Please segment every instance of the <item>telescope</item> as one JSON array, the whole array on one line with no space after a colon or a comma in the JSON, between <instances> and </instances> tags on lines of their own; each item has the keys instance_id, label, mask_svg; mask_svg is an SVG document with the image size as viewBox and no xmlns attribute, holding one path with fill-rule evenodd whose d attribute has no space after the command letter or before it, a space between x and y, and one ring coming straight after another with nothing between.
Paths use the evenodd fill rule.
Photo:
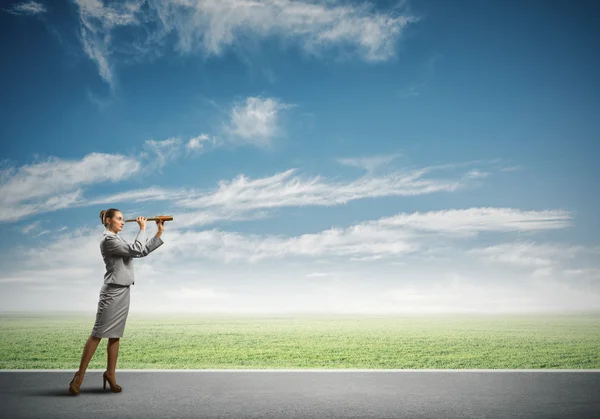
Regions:
<instances>
[{"instance_id":1,"label":"telescope","mask_svg":"<svg viewBox=\"0 0 600 419\"><path fill-rule=\"evenodd\" d=\"M173 216L167 215L159 215L152 218L147 218L146 221L149 221L162 220L163 222L168 221L173 221ZM135 222L138 220L134 219L127 219L129 220L125 220L125 222Z\"/></svg>"}]
</instances>

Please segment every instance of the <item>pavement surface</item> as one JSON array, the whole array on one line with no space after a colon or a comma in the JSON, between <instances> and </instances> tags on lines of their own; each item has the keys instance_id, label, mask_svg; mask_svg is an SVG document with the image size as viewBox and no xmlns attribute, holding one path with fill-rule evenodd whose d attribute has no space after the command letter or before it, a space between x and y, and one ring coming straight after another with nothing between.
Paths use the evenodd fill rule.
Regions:
<instances>
[{"instance_id":1,"label":"pavement surface","mask_svg":"<svg viewBox=\"0 0 600 419\"><path fill-rule=\"evenodd\" d=\"M87 419L130 418L404 418L488 418L492 419L507 418L576 418L587 419L600 418L600 370L121 370L117 369L117 381L124 391L116 394L102 388L102 370L88 370L78 396L70 395L67 387L75 371L57 370L33 371L0 370L0 417L13 419L26 418L83 418Z\"/></svg>"}]
</instances>

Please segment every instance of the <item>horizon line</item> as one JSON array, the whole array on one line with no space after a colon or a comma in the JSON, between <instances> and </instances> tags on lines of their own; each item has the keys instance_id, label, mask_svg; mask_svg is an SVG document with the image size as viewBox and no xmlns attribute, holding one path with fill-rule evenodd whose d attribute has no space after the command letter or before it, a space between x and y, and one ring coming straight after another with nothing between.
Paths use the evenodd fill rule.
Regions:
<instances>
[{"instance_id":1,"label":"horizon line","mask_svg":"<svg viewBox=\"0 0 600 419\"><path fill-rule=\"evenodd\" d=\"M131 312L130 315L143 314L188 314L231 315L295 315L299 314L314 315L423 315L442 314L446 315L451 314L553 314L585 314L600 313L600 308L592 309L564 310L513 311L444 311L420 312L416 311L380 312L354 312L350 311L346 312L316 311L263 311L259 312L247 311L145 311L147 310ZM96 310L46 310L36 309L6 310L0 309L0 314L17 313L45 313L68 314L96 314Z\"/></svg>"},{"instance_id":2,"label":"horizon line","mask_svg":"<svg viewBox=\"0 0 600 419\"><path fill-rule=\"evenodd\" d=\"M600 373L600 369L546 369L542 368L536 369L437 369L344 369L346 368L318 369L275 369L271 368L265 369L243 369L245 368L233 369L230 368L226 369L118 369L119 372L554 372L593 372ZM29 372L71 372L77 368L70 369L0 369L0 373ZM104 372L106 368L98 369L91 369L87 368L86 372Z\"/></svg>"}]
</instances>

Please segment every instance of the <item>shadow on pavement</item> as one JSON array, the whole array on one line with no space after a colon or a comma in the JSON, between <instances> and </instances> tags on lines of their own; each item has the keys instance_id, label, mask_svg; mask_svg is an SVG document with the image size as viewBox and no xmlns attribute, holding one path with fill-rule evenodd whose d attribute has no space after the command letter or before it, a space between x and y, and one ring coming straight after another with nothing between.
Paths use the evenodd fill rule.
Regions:
<instances>
[{"instance_id":1,"label":"shadow on pavement","mask_svg":"<svg viewBox=\"0 0 600 419\"><path fill-rule=\"evenodd\" d=\"M22 395L30 396L47 397L58 397L62 396L75 397L79 397L86 394L99 394L114 395L116 394L109 391L101 388L91 388L87 389L81 388L79 396L73 396L68 390L68 388L63 389L55 388L53 389L49 389L39 390L26 392Z\"/></svg>"}]
</instances>

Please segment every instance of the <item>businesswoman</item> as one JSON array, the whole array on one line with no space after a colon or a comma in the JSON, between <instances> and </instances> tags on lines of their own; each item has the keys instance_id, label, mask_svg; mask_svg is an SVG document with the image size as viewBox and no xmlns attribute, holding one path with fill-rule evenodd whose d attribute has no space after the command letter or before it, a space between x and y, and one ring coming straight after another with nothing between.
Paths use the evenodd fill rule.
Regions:
<instances>
[{"instance_id":1,"label":"businesswoman","mask_svg":"<svg viewBox=\"0 0 600 419\"><path fill-rule=\"evenodd\" d=\"M156 219L157 227L157 232L155 236L147 240L145 236L146 222L145 217L138 217L136 221L140 228L133 244L129 244L117 234L122 230L125 221L122 213L116 208L100 211L100 219L105 228L100 245L100 250L106 266L103 285L100 292L96 318L92 331L84 347L79 368L69 385L70 394L78 395L88 365L96 350L101 338L108 338L107 351L107 369L103 375L103 386L105 390L107 380L112 392L121 392L122 387L116 384L115 372L119 346L119 340L123 335L130 304L130 286L134 284L133 258L138 258L146 256L164 243L160 237L164 230L164 221Z\"/></svg>"}]
</instances>

